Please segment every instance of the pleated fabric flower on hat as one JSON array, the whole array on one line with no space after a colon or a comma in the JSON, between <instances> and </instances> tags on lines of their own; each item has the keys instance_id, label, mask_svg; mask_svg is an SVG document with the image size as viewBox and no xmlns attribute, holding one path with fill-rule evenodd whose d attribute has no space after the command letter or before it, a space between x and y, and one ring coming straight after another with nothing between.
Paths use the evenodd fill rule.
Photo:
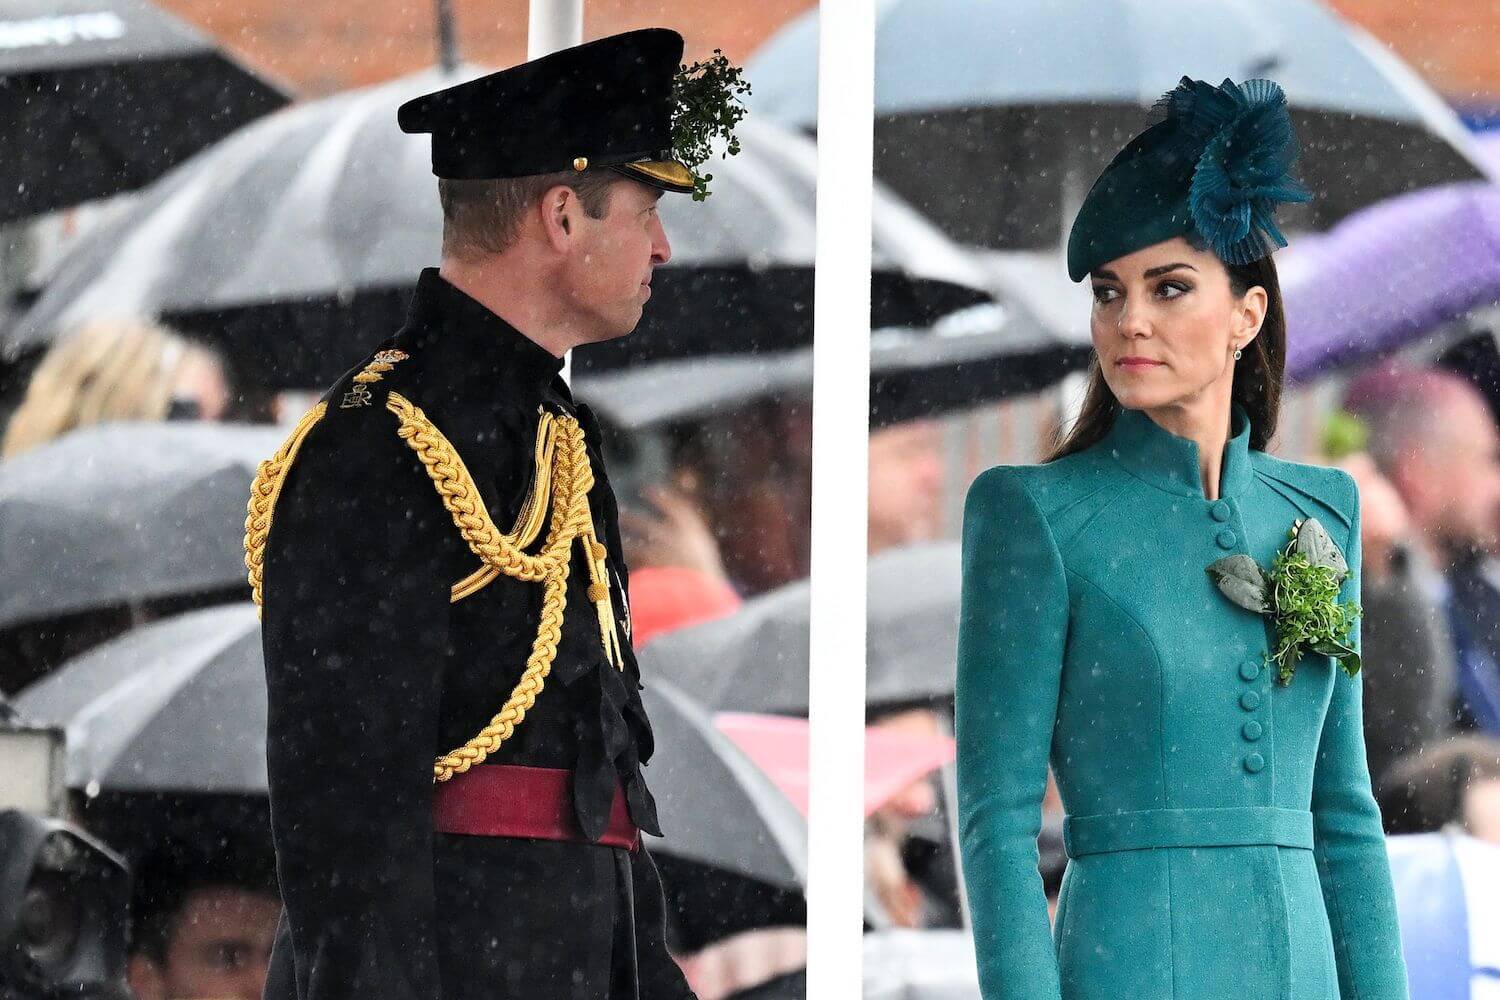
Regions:
<instances>
[{"instance_id":1,"label":"pleated fabric flower on hat","mask_svg":"<svg viewBox=\"0 0 1500 1000\"><path fill-rule=\"evenodd\" d=\"M1243 265L1262 258L1288 243L1274 220L1278 203L1306 202L1312 194L1291 175L1299 150L1284 91L1273 81L1255 78L1238 85L1226 78L1219 87L1184 76L1178 86L1158 101L1153 115L1174 126L1174 143L1186 156L1199 149L1187 199L1194 229L1215 254L1228 264Z\"/></svg>"},{"instance_id":2,"label":"pleated fabric flower on hat","mask_svg":"<svg viewBox=\"0 0 1500 1000\"><path fill-rule=\"evenodd\" d=\"M1183 76L1179 85L1158 100L1151 111L1151 124L1124 147L1097 178L1080 207L1069 234L1066 257L1070 279L1080 281L1094 269L1131 252L1176 237L1186 237L1232 266L1259 260L1288 244L1274 217L1280 203L1309 201L1312 194L1291 175L1299 147L1284 93L1277 83L1263 79L1213 84Z\"/></svg>"}]
</instances>

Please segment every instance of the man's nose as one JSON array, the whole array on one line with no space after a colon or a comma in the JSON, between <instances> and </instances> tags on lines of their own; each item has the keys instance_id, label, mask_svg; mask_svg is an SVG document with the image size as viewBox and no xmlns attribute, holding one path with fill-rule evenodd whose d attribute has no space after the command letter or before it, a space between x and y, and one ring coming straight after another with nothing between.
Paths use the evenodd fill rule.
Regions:
<instances>
[{"instance_id":1,"label":"man's nose","mask_svg":"<svg viewBox=\"0 0 1500 1000\"><path fill-rule=\"evenodd\" d=\"M655 264L666 264L671 258L671 247L663 225L658 217L655 223L652 246L652 259Z\"/></svg>"}]
</instances>

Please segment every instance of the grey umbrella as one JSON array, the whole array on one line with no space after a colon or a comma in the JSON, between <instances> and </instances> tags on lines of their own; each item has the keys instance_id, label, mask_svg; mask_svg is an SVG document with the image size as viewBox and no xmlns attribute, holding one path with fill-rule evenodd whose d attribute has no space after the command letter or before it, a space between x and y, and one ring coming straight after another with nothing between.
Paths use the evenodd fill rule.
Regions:
<instances>
[{"instance_id":1,"label":"grey umbrella","mask_svg":"<svg viewBox=\"0 0 1500 1000\"><path fill-rule=\"evenodd\" d=\"M428 73L294 107L256 122L159 180L120 219L88 237L61 263L37 303L3 335L10 356L44 343L84 318L124 312L159 316L222 347L259 383L282 387L324 385L400 324L419 267L439 261L441 218L426 137L399 132L394 109L405 99L478 71L470 69L454 78ZM810 140L765 121L743 123L743 152L713 165L713 194L702 204L679 196L661 202L674 259L658 273L645 320L631 336L581 351L574 362L577 373L670 356L792 348L810 344L816 154ZM873 294L876 325L925 324L938 316L988 299L985 276L973 260L897 199L883 191L875 197Z\"/></svg>"},{"instance_id":2,"label":"grey umbrella","mask_svg":"<svg viewBox=\"0 0 1500 1000\"><path fill-rule=\"evenodd\" d=\"M88 792L168 792L263 795L266 790L265 737L267 707L260 627L253 604L243 603L195 611L147 625L89 651L23 691L14 703L24 720L66 727L68 787ZM786 889L800 889L806 878L805 824L794 806L712 723L708 715L683 694L648 676L644 696L658 746L648 774L666 836L652 849Z\"/></svg>"},{"instance_id":3,"label":"grey umbrella","mask_svg":"<svg viewBox=\"0 0 1500 1000\"><path fill-rule=\"evenodd\" d=\"M1310 206L1285 213L1291 226L1324 228L1357 208L1416 187L1484 176L1479 154L1453 111L1409 69L1372 38L1313 0L1026 0L894 0L879 7L876 34L876 174L962 243L1006 250L1056 246L1084 193L1108 160L1145 122L1145 110L1184 74L1211 80L1270 76L1286 88L1304 148L1301 174L1318 196ZM815 126L817 25L815 11L788 26L761 49L745 70L755 84L753 110L802 127Z\"/></svg>"},{"instance_id":4,"label":"grey umbrella","mask_svg":"<svg viewBox=\"0 0 1500 1000\"><path fill-rule=\"evenodd\" d=\"M194 28L141 0L9 0L0 7L0 142L7 152L0 160L0 223L139 187L237 127L286 103L288 97L228 56Z\"/></svg>"},{"instance_id":5,"label":"grey umbrella","mask_svg":"<svg viewBox=\"0 0 1500 1000\"><path fill-rule=\"evenodd\" d=\"M665 678L711 709L806 715L808 699L809 623L809 586L805 579L748 600L734 615L660 635L638 652L644 669ZM956 669L956 639L960 552L954 542L909 546L874 556L868 562L867 704L876 707L951 697Z\"/></svg>"},{"instance_id":6,"label":"grey umbrella","mask_svg":"<svg viewBox=\"0 0 1500 1000\"><path fill-rule=\"evenodd\" d=\"M133 600L202 593L245 584L242 542L246 500L257 464L275 451L285 433L276 428L176 422L105 424L78 430L50 443L0 462L0 628Z\"/></svg>"}]
</instances>

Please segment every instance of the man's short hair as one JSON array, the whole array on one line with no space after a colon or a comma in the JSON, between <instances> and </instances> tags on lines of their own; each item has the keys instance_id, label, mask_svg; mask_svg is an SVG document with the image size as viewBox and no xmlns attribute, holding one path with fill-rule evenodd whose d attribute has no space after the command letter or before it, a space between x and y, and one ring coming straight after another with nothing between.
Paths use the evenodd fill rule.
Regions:
<instances>
[{"instance_id":1,"label":"man's short hair","mask_svg":"<svg viewBox=\"0 0 1500 1000\"><path fill-rule=\"evenodd\" d=\"M610 194L615 182L624 179L615 172L602 169L587 169L510 178L490 179L438 179L438 190L444 216L443 255L460 257L480 253L499 253L514 243L523 214L532 208L547 190L558 185L573 188L586 215L598 219L607 215Z\"/></svg>"},{"instance_id":2,"label":"man's short hair","mask_svg":"<svg viewBox=\"0 0 1500 1000\"><path fill-rule=\"evenodd\" d=\"M193 893L206 889L225 888L276 898L279 894L274 853L268 839L241 833L228 833L220 844L168 837L134 860L131 953L144 955L160 966L165 966L179 916Z\"/></svg>"},{"instance_id":3,"label":"man's short hair","mask_svg":"<svg viewBox=\"0 0 1500 1000\"><path fill-rule=\"evenodd\" d=\"M1364 420L1368 433L1367 450L1383 475L1392 476L1401 459L1447 428L1443 405L1454 397L1470 394L1482 400L1477 390L1465 378L1444 370L1388 362L1367 370L1349 383L1345 391L1343 406Z\"/></svg>"}]
</instances>

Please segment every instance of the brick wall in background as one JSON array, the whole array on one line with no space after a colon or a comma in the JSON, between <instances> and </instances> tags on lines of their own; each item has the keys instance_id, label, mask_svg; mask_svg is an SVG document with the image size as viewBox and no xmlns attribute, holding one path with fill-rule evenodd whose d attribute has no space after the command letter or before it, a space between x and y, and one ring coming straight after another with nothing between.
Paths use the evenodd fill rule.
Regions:
<instances>
[{"instance_id":1,"label":"brick wall in background","mask_svg":"<svg viewBox=\"0 0 1500 1000\"><path fill-rule=\"evenodd\" d=\"M157 0L161 5L207 31L260 70L287 84L300 96L321 96L338 90L370 84L418 70L434 62L433 0ZM1489 0L1329 0L1332 7L1385 42L1455 103L1467 106L1500 107L1500 4ZM585 0L585 36L592 37L656 23L675 27L686 37L689 59L706 55L716 46L741 63L766 38L792 18L815 5L811 0ZM525 57L527 0L453 0L464 55L473 62L496 66L513 64Z\"/></svg>"},{"instance_id":2,"label":"brick wall in background","mask_svg":"<svg viewBox=\"0 0 1500 1000\"><path fill-rule=\"evenodd\" d=\"M1330 6L1380 39L1445 96L1460 107L1500 108L1500 4L1489 0L1330 0Z\"/></svg>"},{"instance_id":3,"label":"brick wall in background","mask_svg":"<svg viewBox=\"0 0 1500 1000\"><path fill-rule=\"evenodd\" d=\"M158 4L207 32L257 70L286 85L299 97L316 97L405 75L436 63L433 0L195 0L156 0ZM660 25L676 28L685 36L687 59L705 57L716 47L741 64L764 39L815 3L808 0L585 0L584 37L592 38L634 28ZM495 67L518 63L526 58L527 0L452 0L462 58Z\"/></svg>"}]
</instances>

